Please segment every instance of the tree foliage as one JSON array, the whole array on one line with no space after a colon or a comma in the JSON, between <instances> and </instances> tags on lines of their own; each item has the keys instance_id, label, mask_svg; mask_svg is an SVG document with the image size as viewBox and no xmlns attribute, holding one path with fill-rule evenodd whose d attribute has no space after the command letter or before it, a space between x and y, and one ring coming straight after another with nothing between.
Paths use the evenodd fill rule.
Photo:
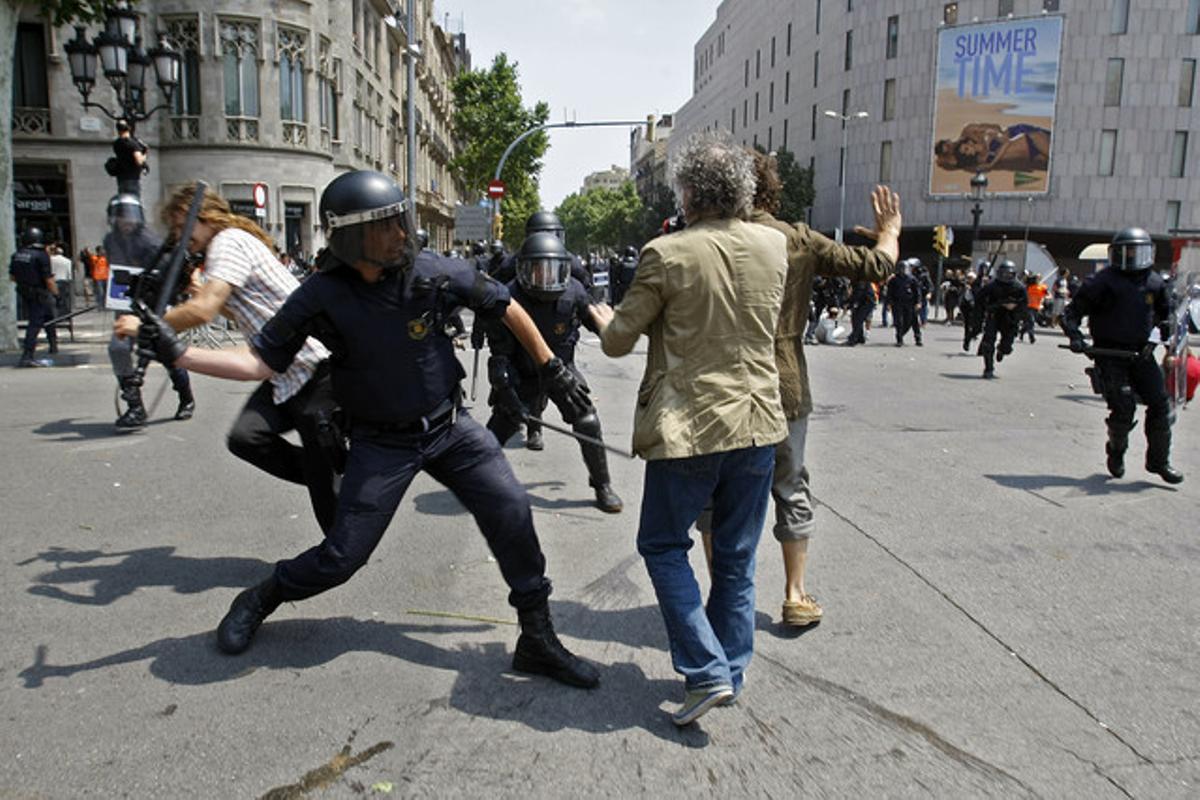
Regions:
<instances>
[{"instance_id":1,"label":"tree foliage","mask_svg":"<svg viewBox=\"0 0 1200 800\"><path fill-rule=\"evenodd\" d=\"M507 146L522 134L549 120L549 105L540 101L531 108L524 107L519 82L518 64L509 61L506 53L498 53L489 68L460 72L451 85L455 102L454 129L460 144L459 154L450 165L465 186L470 200L472 194L483 197ZM526 138L510 155L500 176L507 186L502 206L505 219L505 240L511 247L520 243L527 217L539 207L538 178L549 143L546 132L539 132Z\"/></svg>"},{"instance_id":2,"label":"tree foliage","mask_svg":"<svg viewBox=\"0 0 1200 800\"><path fill-rule=\"evenodd\" d=\"M583 193L573 194L564 199L556 211L566 230L566 242L568 249L578 254L598 252L615 252L627 245L639 246L645 241L643 229L645 217L644 208L632 181L627 181L617 189L598 187Z\"/></svg>"},{"instance_id":3,"label":"tree foliage","mask_svg":"<svg viewBox=\"0 0 1200 800\"><path fill-rule=\"evenodd\" d=\"M652 182L642 197L643 209L639 240L633 244L642 244L662 234L663 225L666 220L676 214L678 210L677 199L673 191L668 185Z\"/></svg>"},{"instance_id":4,"label":"tree foliage","mask_svg":"<svg viewBox=\"0 0 1200 800\"><path fill-rule=\"evenodd\" d=\"M776 154L776 161L779 174L783 187L779 218L789 222L804 221L807 209L813 205L815 196L812 170L807 167L800 167L791 151L780 149Z\"/></svg>"},{"instance_id":5,"label":"tree foliage","mask_svg":"<svg viewBox=\"0 0 1200 800\"><path fill-rule=\"evenodd\" d=\"M115 0L42 0L37 4L20 0L0 0L0 41L8 45L0 50L2 62L0 69L0 120L10 120L3 125L11 127L12 111L12 62L20 16L23 11L36 8L43 19L56 26L77 22L92 22L102 19L106 10L116 5ZM0 137L0 261L6 267L15 248L12 185L12 162L11 137L6 129L5 136ZM7 268L0 270L0 351L13 350L18 346L14 294Z\"/></svg>"}]
</instances>

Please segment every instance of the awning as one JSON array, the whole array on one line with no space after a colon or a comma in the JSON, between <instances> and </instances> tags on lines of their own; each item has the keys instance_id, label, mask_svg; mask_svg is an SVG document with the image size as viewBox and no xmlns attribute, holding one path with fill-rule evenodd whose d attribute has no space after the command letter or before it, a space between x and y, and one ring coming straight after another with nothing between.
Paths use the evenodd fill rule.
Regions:
<instances>
[{"instance_id":1,"label":"awning","mask_svg":"<svg viewBox=\"0 0 1200 800\"><path fill-rule=\"evenodd\" d=\"M1078 257L1080 260L1095 261L1108 261L1108 243L1094 243L1085 247L1080 253Z\"/></svg>"}]
</instances>

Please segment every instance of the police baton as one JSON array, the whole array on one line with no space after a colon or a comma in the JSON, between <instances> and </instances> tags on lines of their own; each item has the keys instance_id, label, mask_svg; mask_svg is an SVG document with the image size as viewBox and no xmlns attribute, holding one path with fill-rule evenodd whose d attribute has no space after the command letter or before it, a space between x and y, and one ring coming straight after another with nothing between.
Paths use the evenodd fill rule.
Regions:
<instances>
[{"instance_id":1,"label":"police baton","mask_svg":"<svg viewBox=\"0 0 1200 800\"><path fill-rule=\"evenodd\" d=\"M86 307L60 316L52 319L43 324L47 327L57 324L102 307L97 304L93 304Z\"/></svg>"},{"instance_id":2,"label":"police baton","mask_svg":"<svg viewBox=\"0 0 1200 800\"><path fill-rule=\"evenodd\" d=\"M1104 357L1133 360L1142 357L1142 353L1125 350L1105 348L1088 347L1078 352L1092 358L1099 356ZM1062 349L1071 350L1070 345L1060 344L1057 348Z\"/></svg>"},{"instance_id":3,"label":"police baton","mask_svg":"<svg viewBox=\"0 0 1200 800\"><path fill-rule=\"evenodd\" d=\"M476 397L477 382L481 348L476 347L474 350L471 381L470 400L475 403Z\"/></svg>"},{"instance_id":4,"label":"police baton","mask_svg":"<svg viewBox=\"0 0 1200 800\"><path fill-rule=\"evenodd\" d=\"M597 446L615 454L633 460L635 456L632 452L610 445L601 440L575 431L571 429L550 423L529 414L521 414L525 422L540 425L550 430L576 439L580 442Z\"/></svg>"}]
</instances>

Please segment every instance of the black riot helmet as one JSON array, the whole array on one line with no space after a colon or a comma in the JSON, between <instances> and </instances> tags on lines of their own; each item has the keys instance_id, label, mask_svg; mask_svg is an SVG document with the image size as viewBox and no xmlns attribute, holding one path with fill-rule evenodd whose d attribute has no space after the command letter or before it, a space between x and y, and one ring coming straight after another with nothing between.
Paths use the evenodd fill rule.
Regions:
<instances>
[{"instance_id":1,"label":"black riot helmet","mask_svg":"<svg viewBox=\"0 0 1200 800\"><path fill-rule=\"evenodd\" d=\"M1129 227L1118 232L1113 238L1109 247L1109 265L1125 272L1143 271L1150 268L1154 263L1155 248L1147 231L1137 227Z\"/></svg>"},{"instance_id":2,"label":"black riot helmet","mask_svg":"<svg viewBox=\"0 0 1200 800\"><path fill-rule=\"evenodd\" d=\"M110 228L119 227L123 229L129 229L123 232L131 232L145 223L144 209L138 196L130 193L124 193L113 196L109 201L107 209L107 217Z\"/></svg>"},{"instance_id":3,"label":"black riot helmet","mask_svg":"<svg viewBox=\"0 0 1200 800\"><path fill-rule=\"evenodd\" d=\"M997 262L994 273L995 280L1002 282L1013 282L1016 280L1017 270L1015 263L1010 260L1007 259Z\"/></svg>"},{"instance_id":4,"label":"black riot helmet","mask_svg":"<svg viewBox=\"0 0 1200 800\"><path fill-rule=\"evenodd\" d=\"M525 231L527 237L538 232L549 232L553 234L561 241L565 241L565 229L559 217L551 211L541 210L535 212L528 218Z\"/></svg>"},{"instance_id":5,"label":"black riot helmet","mask_svg":"<svg viewBox=\"0 0 1200 800\"><path fill-rule=\"evenodd\" d=\"M401 188L390 178L376 171L360 170L343 174L334 179L323 191L319 205L320 222L328 243L329 250L338 261L352 266L361 261L386 269L397 269L406 265L410 259L407 237L411 229L406 199ZM327 261L322 267L323 271L335 267L337 262Z\"/></svg>"},{"instance_id":6,"label":"black riot helmet","mask_svg":"<svg viewBox=\"0 0 1200 800\"><path fill-rule=\"evenodd\" d=\"M566 289L571 275L571 256L561 241L551 232L544 231L535 233L527 237L517 255L517 278L521 286L533 296L543 299L552 299Z\"/></svg>"},{"instance_id":7,"label":"black riot helmet","mask_svg":"<svg viewBox=\"0 0 1200 800\"><path fill-rule=\"evenodd\" d=\"M44 245L44 235L42 230L35 226L27 228L21 237L21 246L26 247L40 247Z\"/></svg>"},{"instance_id":8,"label":"black riot helmet","mask_svg":"<svg viewBox=\"0 0 1200 800\"><path fill-rule=\"evenodd\" d=\"M416 232L416 239L418 248L422 250L428 248L430 239L427 229L423 228L418 228Z\"/></svg>"},{"instance_id":9,"label":"black riot helmet","mask_svg":"<svg viewBox=\"0 0 1200 800\"><path fill-rule=\"evenodd\" d=\"M637 248L633 246L627 246L625 249L625 259L632 260L637 260L639 256Z\"/></svg>"},{"instance_id":10,"label":"black riot helmet","mask_svg":"<svg viewBox=\"0 0 1200 800\"><path fill-rule=\"evenodd\" d=\"M472 255L477 256L484 256L487 252L487 243L482 240L475 242L472 246Z\"/></svg>"}]
</instances>

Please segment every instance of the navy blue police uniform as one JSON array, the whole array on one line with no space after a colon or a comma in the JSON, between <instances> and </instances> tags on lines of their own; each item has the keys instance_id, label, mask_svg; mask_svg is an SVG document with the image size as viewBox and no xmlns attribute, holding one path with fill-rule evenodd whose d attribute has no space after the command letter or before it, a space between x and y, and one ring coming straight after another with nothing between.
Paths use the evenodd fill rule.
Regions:
<instances>
[{"instance_id":1,"label":"navy blue police uniform","mask_svg":"<svg viewBox=\"0 0 1200 800\"><path fill-rule=\"evenodd\" d=\"M22 365L32 363L38 335L47 321L54 317L54 298L46 283L53 275L49 257L43 248L23 245L10 258L9 272L27 314L27 325L21 360Z\"/></svg>"},{"instance_id":2,"label":"navy blue police uniform","mask_svg":"<svg viewBox=\"0 0 1200 800\"><path fill-rule=\"evenodd\" d=\"M922 336L917 315L917 307L920 297L920 285L916 277L903 273L898 273L888 282L886 292L894 319L896 345L901 347L905 335L910 328L914 331L915 344L922 345Z\"/></svg>"},{"instance_id":3,"label":"navy blue police uniform","mask_svg":"<svg viewBox=\"0 0 1200 800\"><path fill-rule=\"evenodd\" d=\"M994 373L994 361L1002 361L1004 357L1012 352L1013 343L1025 313L1027 294L1024 287L1015 279L1007 280L993 280L978 291L975 297L976 306L983 315L983 328L978 352L985 360L985 377L991 377Z\"/></svg>"},{"instance_id":4,"label":"navy blue police uniform","mask_svg":"<svg viewBox=\"0 0 1200 800\"><path fill-rule=\"evenodd\" d=\"M875 292L871 284L865 281L855 283L848 302L851 310L852 326L852 332L847 341L848 346L864 344L866 340L865 325L872 315L876 304Z\"/></svg>"},{"instance_id":5,"label":"navy blue police uniform","mask_svg":"<svg viewBox=\"0 0 1200 800\"><path fill-rule=\"evenodd\" d=\"M459 407L459 381L465 376L443 327L444 318L457 306L469 308L481 319L499 320L507 308L510 296L504 286L478 273L471 264L421 251L411 269L385 272L377 283L367 283L355 270L344 266L314 275L295 291L251 343L259 355L273 370L284 371L309 334L330 347L334 395L348 416L350 445L334 528L322 543L275 567L280 600L301 600L343 583L366 562L382 536L416 473L423 470L448 487L474 516L510 588L509 602L519 610L535 607L549 596L550 588L527 497L493 437Z\"/></svg>"}]
</instances>

